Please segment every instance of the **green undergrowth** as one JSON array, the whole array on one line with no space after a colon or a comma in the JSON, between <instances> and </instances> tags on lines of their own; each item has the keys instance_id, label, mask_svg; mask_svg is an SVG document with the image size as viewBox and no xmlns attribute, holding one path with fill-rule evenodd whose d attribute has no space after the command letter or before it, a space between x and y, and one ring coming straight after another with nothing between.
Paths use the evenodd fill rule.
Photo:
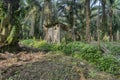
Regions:
<instances>
[{"instance_id":1,"label":"green undergrowth","mask_svg":"<svg viewBox=\"0 0 120 80\"><path fill-rule=\"evenodd\" d=\"M50 44L45 41L41 40L39 41L32 39L34 40L27 40L21 41L21 43L26 45L41 49L41 50L54 51L60 51L67 55L72 56L72 57L85 60L92 64L94 64L98 70L103 71L116 75L120 75L120 60L117 59L117 58L110 54L104 55L104 53L103 53L96 47L89 44L88 44L81 42L71 42L67 44Z\"/></svg>"},{"instance_id":2,"label":"green undergrowth","mask_svg":"<svg viewBox=\"0 0 120 80\"><path fill-rule=\"evenodd\" d=\"M61 45L62 44L52 44L45 42L47 41L42 40L28 39L29 40L24 40L20 41L20 43L26 45L30 47L39 48L40 50L53 51L57 51L62 49L59 49Z\"/></svg>"},{"instance_id":3,"label":"green undergrowth","mask_svg":"<svg viewBox=\"0 0 120 80\"><path fill-rule=\"evenodd\" d=\"M68 53L72 54L73 57L86 60L91 63L95 65L98 69L98 70L107 72L112 74L119 75L120 73L120 62L117 58L110 54L105 55L96 47L89 44L87 44L80 42L72 42L68 44L67 44L64 49L64 52L68 54L70 54Z\"/></svg>"},{"instance_id":4,"label":"green undergrowth","mask_svg":"<svg viewBox=\"0 0 120 80\"><path fill-rule=\"evenodd\" d=\"M120 56L120 43L116 42L117 43L113 42L115 43L106 43L107 48L111 51L110 55L111 54L115 56Z\"/></svg>"}]
</instances>

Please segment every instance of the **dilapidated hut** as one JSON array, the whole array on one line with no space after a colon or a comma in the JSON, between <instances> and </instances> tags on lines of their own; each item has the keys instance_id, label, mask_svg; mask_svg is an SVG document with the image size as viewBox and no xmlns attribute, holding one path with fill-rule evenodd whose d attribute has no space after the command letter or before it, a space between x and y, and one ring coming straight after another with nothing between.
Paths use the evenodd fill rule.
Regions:
<instances>
[{"instance_id":1,"label":"dilapidated hut","mask_svg":"<svg viewBox=\"0 0 120 80\"><path fill-rule=\"evenodd\" d=\"M50 27L45 27L44 25L43 29L44 27L44 35L45 37L44 38L47 42L52 43L60 43L62 38L65 36L68 30L68 27L66 25L62 24L55 24L54 26Z\"/></svg>"}]
</instances>

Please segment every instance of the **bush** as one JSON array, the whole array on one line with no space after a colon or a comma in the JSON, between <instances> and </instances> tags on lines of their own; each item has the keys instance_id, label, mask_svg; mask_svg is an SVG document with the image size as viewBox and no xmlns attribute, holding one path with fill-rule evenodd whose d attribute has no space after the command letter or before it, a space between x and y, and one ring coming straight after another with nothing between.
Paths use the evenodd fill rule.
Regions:
<instances>
[{"instance_id":1,"label":"bush","mask_svg":"<svg viewBox=\"0 0 120 80\"><path fill-rule=\"evenodd\" d=\"M70 43L63 47L66 47L64 48L64 52L67 54L71 54L71 52L73 57L86 60L91 63L95 65L98 69L99 70L114 74L120 74L119 71L120 73L120 61L115 57L111 55L106 55L108 56L103 55L100 50L95 47L91 45L79 42L74 42Z\"/></svg>"},{"instance_id":2,"label":"bush","mask_svg":"<svg viewBox=\"0 0 120 80\"><path fill-rule=\"evenodd\" d=\"M46 41L42 40L40 41L34 41L33 47L38 48L41 50L43 50L50 51L51 45L50 47L50 43L49 45Z\"/></svg>"},{"instance_id":3,"label":"bush","mask_svg":"<svg viewBox=\"0 0 120 80\"><path fill-rule=\"evenodd\" d=\"M74 43L70 43L66 45L64 52L67 54L71 54L72 52L72 56L75 57L84 59L92 63L97 63L98 59L102 56L101 51L100 51L95 47L91 45L79 42L72 42Z\"/></svg>"},{"instance_id":4,"label":"bush","mask_svg":"<svg viewBox=\"0 0 120 80\"><path fill-rule=\"evenodd\" d=\"M19 43L21 43L28 46L38 48L41 50L52 51L58 51L58 50L62 51L62 49L63 45L59 44L52 44L48 43L44 40L40 40L32 39L26 39L28 40L23 40Z\"/></svg>"},{"instance_id":5,"label":"bush","mask_svg":"<svg viewBox=\"0 0 120 80\"><path fill-rule=\"evenodd\" d=\"M25 45L32 46L33 46L34 43L32 42L34 42L33 39L29 39L25 40L21 40L20 43Z\"/></svg>"},{"instance_id":6,"label":"bush","mask_svg":"<svg viewBox=\"0 0 120 80\"><path fill-rule=\"evenodd\" d=\"M78 53L83 57L89 58L87 56L91 57L90 56L90 54L92 58L94 54L95 56L93 57L99 58L97 57L101 56L101 51L100 51L95 47L91 45L80 42L70 42L72 43L68 43L67 45L64 45L62 51L63 49L63 52L67 53L65 54L70 54L75 55L74 54L74 53ZM98 56L95 55L99 54L98 55ZM73 54L72 54L72 53L73 53Z\"/></svg>"},{"instance_id":7,"label":"bush","mask_svg":"<svg viewBox=\"0 0 120 80\"><path fill-rule=\"evenodd\" d=\"M106 44L108 49L110 50L112 55L116 56L120 55L120 46L111 44L109 43Z\"/></svg>"},{"instance_id":8,"label":"bush","mask_svg":"<svg viewBox=\"0 0 120 80\"><path fill-rule=\"evenodd\" d=\"M99 61L96 65L97 65L97 67L99 70L108 72L114 74L120 74L120 61L118 59L111 55L108 55L104 56L100 58L99 58L98 62Z\"/></svg>"},{"instance_id":9,"label":"bush","mask_svg":"<svg viewBox=\"0 0 120 80\"><path fill-rule=\"evenodd\" d=\"M84 45L82 42L71 42L63 46L62 51L66 54L68 55L73 53L77 51L78 52L80 52L82 48Z\"/></svg>"}]
</instances>

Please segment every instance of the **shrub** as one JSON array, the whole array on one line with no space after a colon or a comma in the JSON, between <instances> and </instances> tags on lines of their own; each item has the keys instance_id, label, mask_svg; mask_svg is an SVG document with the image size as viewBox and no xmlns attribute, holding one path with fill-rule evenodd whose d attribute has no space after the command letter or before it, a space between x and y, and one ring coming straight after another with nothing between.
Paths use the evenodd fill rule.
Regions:
<instances>
[{"instance_id":1,"label":"shrub","mask_svg":"<svg viewBox=\"0 0 120 80\"><path fill-rule=\"evenodd\" d=\"M77 51L78 52L80 52L82 48L84 45L82 42L71 42L67 44L63 46L63 47L62 51L66 54L68 55L73 53Z\"/></svg>"},{"instance_id":2,"label":"shrub","mask_svg":"<svg viewBox=\"0 0 120 80\"><path fill-rule=\"evenodd\" d=\"M44 40L36 40L35 38L33 39L22 40L20 43L21 43L28 46L38 48L41 50L52 51L58 51L58 50L62 51L64 45L62 44L63 45L59 44L52 44L48 43Z\"/></svg>"},{"instance_id":3,"label":"shrub","mask_svg":"<svg viewBox=\"0 0 120 80\"><path fill-rule=\"evenodd\" d=\"M96 64L98 69L102 71L104 71L114 74L120 74L120 61L118 59L111 55L108 55L104 56L100 58L99 57L99 62Z\"/></svg>"},{"instance_id":4,"label":"shrub","mask_svg":"<svg viewBox=\"0 0 120 80\"><path fill-rule=\"evenodd\" d=\"M88 44L83 43L79 42L72 42L74 43L70 43L66 45L65 52L70 53L74 53L72 55L73 57L86 60L91 63L95 65L98 69L99 70L114 74L120 74L120 61L115 57L111 55L106 55L108 56L103 55L100 50L95 47Z\"/></svg>"},{"instance_id":5,"label":"shrub","mask_svg":"<svg viewBox=\"0 0 120 80\"><path fill-rule=\"evenodd\" d=\"M120 46L116 45L113 45L109 43L106 44L108 49L110 50L112 55L116 56L120 55Z\"/></svg>"},{"instance_id":6,"label":"shrub","mask_svg":"<svg viewBox=\"0 0 120 80\"><path fill-rule=\"evenodd\" d=\"M33 39L29 39L25 40L22 40L19 42L25 45L31 46L35 43L33 43Z\"/></svg>"},{"instance_id":7,"label":"shrub","mask_svg":"<svg viewBox=\"0 0 120 80\"><path fill-rule=\"evenodd\" d=\"M50 43L49 45L46 41L42 40L40 41L35 41L33 45L33 47L38 48L41 50L45 50L50 51L50 46L51 48Z\"/></svg>"},{"instance_id":8,"label":"shrub","mask_svg":"<svg viewBox=\"0 0 120 80\"><path fill-rule=\"evenodd\" d=\"M98 59L102 56L101 51L100 51L95 47L91 45L79 42L74 42L73 46L71 48L69 44L70 49L67 49L67 52L70 52L71 51L73 53L72 56L75 57L81 58L86 60L92 63L97 63ZM70 44L72 45L71 42ZM69 50L70 51L68 51L68 50Z\"/></svg>"}]
</instances>

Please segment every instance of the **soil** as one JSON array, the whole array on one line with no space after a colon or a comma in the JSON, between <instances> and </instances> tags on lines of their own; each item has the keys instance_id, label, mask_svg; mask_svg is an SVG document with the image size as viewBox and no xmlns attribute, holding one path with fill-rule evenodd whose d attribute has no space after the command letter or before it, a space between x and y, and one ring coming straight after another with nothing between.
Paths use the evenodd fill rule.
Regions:
<instances>
[{"instance_id":1,"label":"soil","mask_svg":"<svg viewBox=\"0 0 120 80\"><path fill-rule=\"evenodd\" d=\"M53 52L45 54L44 52L33 52L29 53L25 51L15 54L7 52L1 53L0 54L0 80L116 80L114 76L106 73L97 71L93 66L89 64L85 61L76 59L69 56L66 56L64 55L60 52ZM53 54L54 53L56 54Z\"/></svg>"}]
</instances>

